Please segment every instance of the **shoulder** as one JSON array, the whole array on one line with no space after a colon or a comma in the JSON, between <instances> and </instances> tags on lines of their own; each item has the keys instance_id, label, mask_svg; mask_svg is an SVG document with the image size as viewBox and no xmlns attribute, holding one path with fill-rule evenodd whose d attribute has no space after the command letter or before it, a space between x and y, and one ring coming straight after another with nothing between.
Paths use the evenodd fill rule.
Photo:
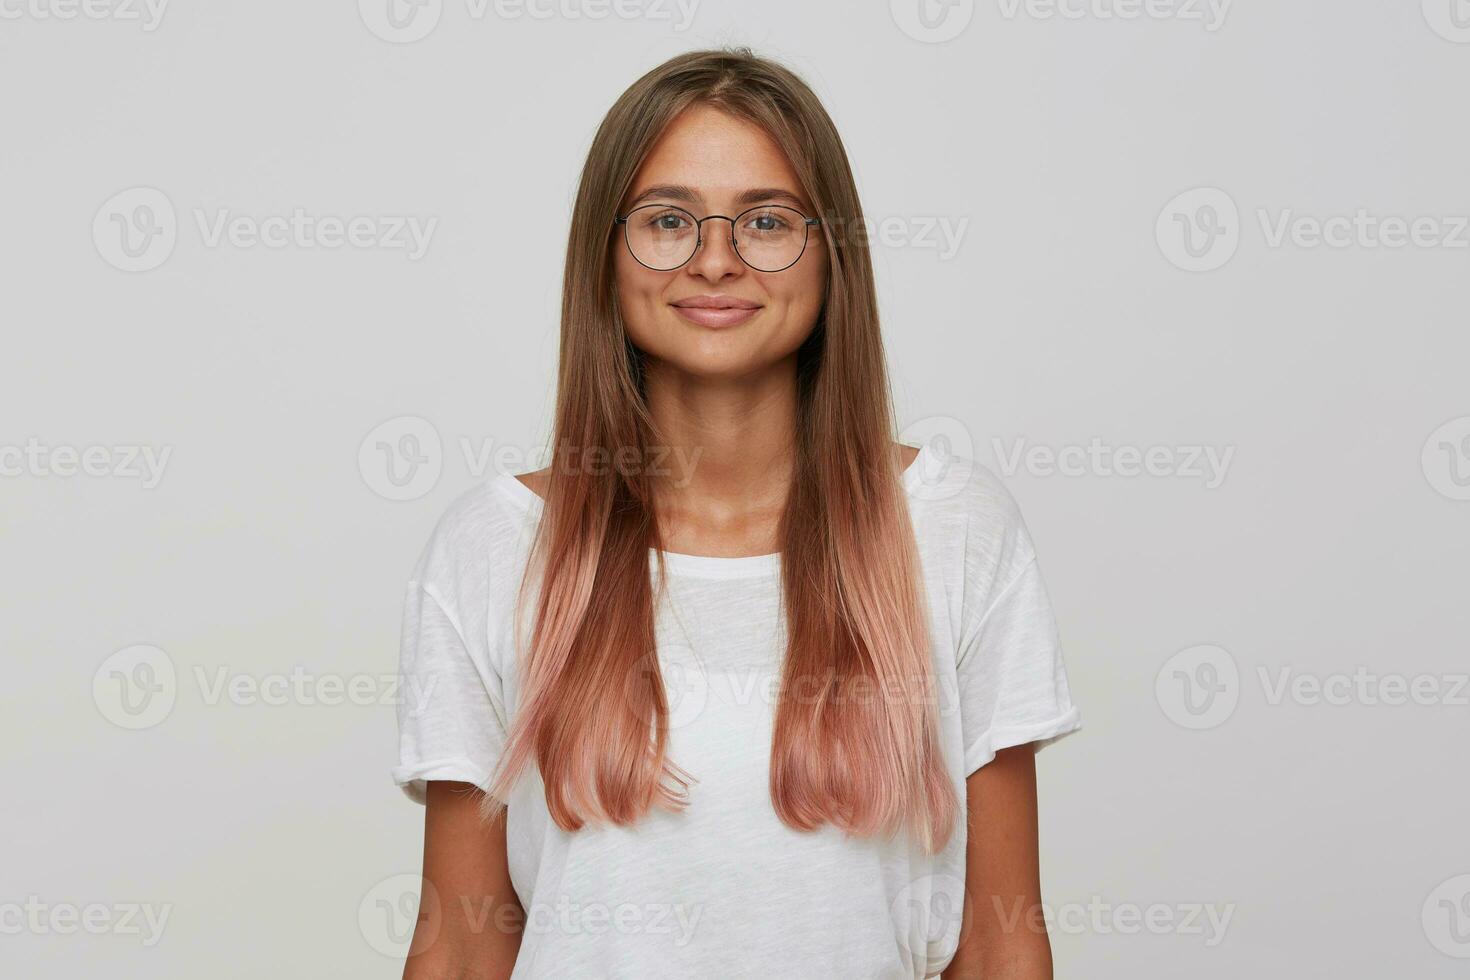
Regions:
<instances>
[{"instance_id":1,"label":"shoulder","mask_svg":"<svg viewBox=\"0 0 1470 980\"><path fill-rule=\"evenodd\" d=\"M1035 559L1034 548L1021 508L1014 494L994 471L975 459L925 446L906 480L910 509L921 549L964 560L966 579L1004 582Z\"/></svg>"},{"instance_id":2,"label":"shoulder","mask_svg":"<svg viewBox=\"0 0 1470 980\"><path fill-rule=\"evenodd\" d=\"M1004 537L1024 530L1024 522L1019 504L1010 489L992 469L969 457L941 450L931 445L922 448L913 464L905 471L905 484L912 512L921 517L964 521L977 531L992 537Z\"/></svg>"},{"instance_id":3,"label":"shoulder","mask_svg":"<svg viewBox=\"0 0 1470 980\"><path fill-rule=\"evenodd\" d=\"M438 515L411 574L411 582L428 586L443 593L456 592L456 587L468 582L480 586L510 573L518 552L529 539L528 532L535 527L530 506L507 485L515 478L497 474L470 487L453 499Z\"/></svg>"}]
</instances>

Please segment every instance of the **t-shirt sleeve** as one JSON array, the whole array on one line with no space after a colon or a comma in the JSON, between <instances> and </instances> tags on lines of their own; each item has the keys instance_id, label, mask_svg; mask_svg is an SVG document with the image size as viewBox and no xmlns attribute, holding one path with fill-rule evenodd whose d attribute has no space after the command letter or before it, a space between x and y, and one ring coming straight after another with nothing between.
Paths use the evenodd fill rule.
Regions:
<instances>
[{"instance_id":1,"label":"t-shirt sleeve","mask_svg":"<svg viewBox=\"0 0 1470 980\"><path fill-rule=\"evenodd\" d=\"M964 769L967 776L994 759L998 750L1035 741L1037 750L1081 728L1080 712L1072 702L1053 609L1037 562L1023 526L1013 529L1009 567L997 581L993 595L962 638L957 664L958 688L964 748Z\"/></svg>"},{"instance_id":2,"label":"t-shirt sleeve","mask_svg":"<svg viewBox=\"0 0 1470 980\"><path fill-rule=\"evenodd\" d=\"M482 580L475 563L456 558L454 543L443 540L450 530L441 522L407 586L402 623L399 678L401 695L397 708L399 740L398 761L391 774L411 800L424 804L429 780L463 781L487 790L506 743L507 724L501 678L474 630L483 626L484 613L475 604Z\"/></svg>"}]
</instances>

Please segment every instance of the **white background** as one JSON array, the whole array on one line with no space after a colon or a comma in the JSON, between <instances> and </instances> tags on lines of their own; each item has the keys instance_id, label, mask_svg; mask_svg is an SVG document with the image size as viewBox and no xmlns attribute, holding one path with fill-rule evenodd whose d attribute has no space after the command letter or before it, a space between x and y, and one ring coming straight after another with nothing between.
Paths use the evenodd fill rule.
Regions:
<instances>
[{"instance_id":1,"label":"white background","mask_svg":"<svg viewBox=\"0 0 1470 980\"><path fill-rule=\"evenodd\" d=\"M453 496L501 468L525 470L549 423L563 249L573 191L593 131L618 92L663 59L690 48L742 42L795 68L821 95L844 137L869 218L890 228L873 250L901 422L929 419L1001 473L1022 504L1056 605L1084 731L1040 756L1044 887L1059 978L1462 977L1470 955L1470 795L1466 782L1470 557L1470 232L1466 232L1470 5L1461 0L1241 0L1221 12L1196 0L932 3L933 36L919 27L914 3L729 3L609 7L431 4L395 38L382 0L321 4L270 2L77 7L60 0L0 0L0 314L6 353L0 391L0 626L6 670L0 688L0 973L52 977L396 977L403 883L419 869L422 815L389 781L396 739L392 703L321 703L322 683L366 684L370 700L391 700L404 581L431 525ZM208 236L219 216L258 223L299 210L314 220L367 218L373 243L332 248L311 237L274 247ZM1128 477L1090 459L1068 474L1016 449L1162 448L1163 469ZM1314 246L1306 219L1354 218L1427 220L1419 244L1388 246L1393 224ZM407 416L430 424L418 482L395 488L377 442L412 449ZM130 731L120 675L156 687L160 717ZM160 199L159 235L130 260L117 227ZM422 256L376 239L398 216L435 224ZM1183 464L1204 448L1231 456L1219 480ZM66 452L91 448L94 474L67 472ZM1344 695L1276 694L1283 677ZM169 454L156 482L128 454ZM251 692L296 672L282 699ZM169 916L157 936L130 904ZM1231 915L1222 937L1192 908ZM1395 682L1431 695L1395 704ZM929 226L962 229L956 250Z\"/></svg>"}]
</instances>

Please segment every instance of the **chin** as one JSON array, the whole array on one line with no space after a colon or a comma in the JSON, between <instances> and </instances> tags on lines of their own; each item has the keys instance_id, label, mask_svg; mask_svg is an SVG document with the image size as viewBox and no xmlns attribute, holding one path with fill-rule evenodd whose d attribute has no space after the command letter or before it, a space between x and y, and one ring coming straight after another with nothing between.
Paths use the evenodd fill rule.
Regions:
<instances>
[{"instance_id":1,"label":"chin","mask_svg":"<svg viewBox=\"0 0 1470 980\"><path fill-rule=\"evenodd\" d=\"M661 359L669 368L689 377L712 381L730 381L757 374L770 366L767 361L733 351L719 352L685 350Z\"/></svg>"},{"instance_id":2,"label":"chin","mask_svg":"<svg viewBox=\"0 0 1470 980\"><path fill-rule=\"evenodd\" d=\"M761 338L753 334L742 338L731 332L707 331L702 335L690 336L686 335L647 351L648 355L674 371L692 378L727 381L758 374L772 365L772 359Z\"/></svg>"}]
</instances>

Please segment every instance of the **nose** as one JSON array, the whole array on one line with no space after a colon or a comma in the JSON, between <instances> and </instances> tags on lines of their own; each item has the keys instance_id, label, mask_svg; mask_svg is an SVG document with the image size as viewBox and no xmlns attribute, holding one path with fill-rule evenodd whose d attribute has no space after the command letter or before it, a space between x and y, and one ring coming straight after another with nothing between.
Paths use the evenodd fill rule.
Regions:
<instances>
[{"instance_id":1,"label":"nose","mask_svg":"<svg viewBox=\"0 0 1470 980\"><path fill-rule=\"evenodd\" d=\"M694 274L713 280L741 271L745 265L733 248L734 220L715 215L701 223L699 236L700 240L695 253L686 267Z\"/></svg>"}]
</instances>

